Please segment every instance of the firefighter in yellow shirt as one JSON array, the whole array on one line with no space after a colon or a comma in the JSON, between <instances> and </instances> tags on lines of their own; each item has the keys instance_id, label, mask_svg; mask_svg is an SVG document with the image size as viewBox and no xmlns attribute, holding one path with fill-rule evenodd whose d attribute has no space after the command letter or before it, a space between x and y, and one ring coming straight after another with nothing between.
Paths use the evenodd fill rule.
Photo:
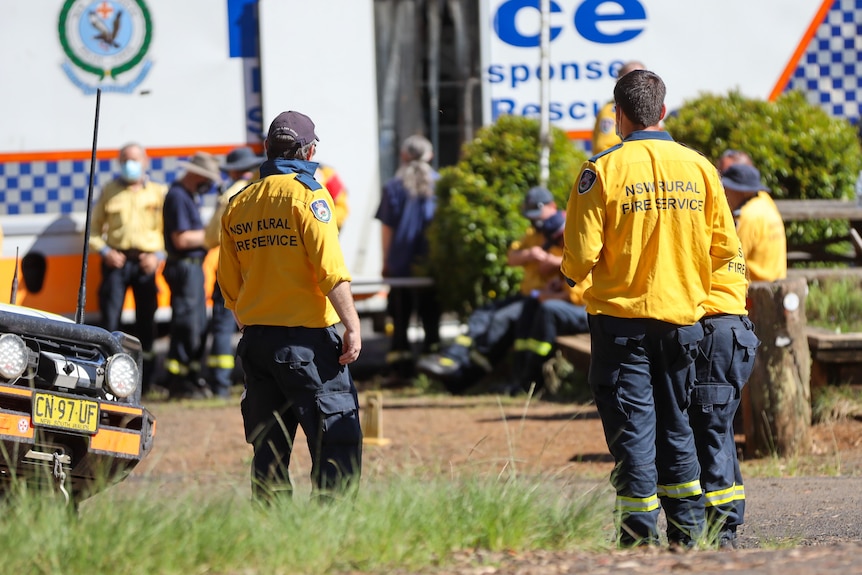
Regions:
<instances>
[{"instance_id":1,"label":"firefighter in yellow shirt","mask_svg":"<svg viewBox=\"0 0 862 575\"><path fill-rule=\"evenodd\" d=\"M592 154L598 154L621 142L620 137L617 132L614 101L610 101L604 105L597 115L592 137ZM630 61L623 64L618 70L617 77L619 78L632 71L645 69L645 67L640 61Z\"/></svg>"},{"instance_id":2,"label":"firefighter in yellow shirt","mask_svg":"<svg viewBox=\"0 0 862 575\"><path fill-rule=\"evenodd\" d=\"M156 334L155 319L157 304L156 274L159 264L165 259L162 210L167 185L150 181L147 176L148 160L144 147L134 142L121 147L117 156L121 174L104 187L93 208L89 241L89 248L102 256L102 278L99 290L99 302L102 326L109 331L118 331L127 288L131 288L135 303L135 335L140 339L144 355L142 386L145 393L150 387L154 362L153 346Z\"/></svg>"},{"instance_id":3,"label":"firefighter in yellow shirt","mask_svg":"<svg viewBox=\"0 0 862 575\"><path fill-rule=\"evenodd\" d=\"M232 340L237 327L231 314L224 306L224 300L216 277L212 290L212 307L208 330L211 337L210 348L207 357L208 383L215 397L229 398L232 382L232 373L235 367L235 359ZM220 169L227 173L230 183L227 189L221 192L213 214L205 229L205 247L209 250L218 249L221 229L221 219L230 198L251 182L256 176L259 167L263 160L250 147L244 146L232 150L226 155L224 163L220 165Z\"/></svg>"},{"instance_id":4,"label":"firefighter in yellow shirt","mask_svg":"<svg viewBox=\"0 0 862 575\"><path fill-rule=\"evenodd\" d=\"M736 227L745 257L750 281L773 281L785 278L787 274L787 243L784 222L778 209L762 182L759 171L754 166L738 163L730 166L722 174L722 180L730 207L736 220Z\"/></svg>"},{"instance_id":5,"label":"firefighter in yellow shirt","mask_svg":"<svg viewBox=\"0 0 862 575\"><path fill-rule=\"evenodd\" d=\"M690 547L705 534L704 501L696 450L686 410L694 381L694 361L704 328L697 322L704 314L704 302L710 292L713 272L738 254L739 244L716 170L702 155L677 143L659 125L666 111L664 82L653 72L637 69L621 77L615 86L616 120L623 139L622 144L590 159L583 166L568 202L562 272L571 282L581 282L592 272L592 284L585 293L592 348L589 382L616 465L611 479L616 492L617 535L620 546L658 544L657 521L661 504L667 516L667 537L671 545Z\"/></svg>"},{"instance_id":6,"label":"firefighter in yellow shirt","mask_svg":"<svg viewBox=\"0 0 862 575\"><path fill-rule=\"evenodd\" d=\"M315 179L322 184L329 192L333 201L333 210L336 223L340 231L349 214L348 197L347 190L340 176L332 166L327 165L320 163L315 174Z\"/></svg>"},{"instance_id":7,"label":"firefighter in yellow shirt","mask_svg":"<svg viewBox=\"0 0 862 575\"><path fill-rule=\"evenodd\" d=\"M271 123L265 143L267 159L260 168L261 178L233 196L222 218L218 279L228 309L232 310L243 335L236 349L247 380L241 404L247 441L254 446L252 489L255 497L265 499L293 491L288 468L297 427L302 426L312 458L312 481L319 492L357 485L361 468L362 435L359 423L357 391L347 366L358 358L361 347L360 325L350 287L351 277L345 265L328 191L313 178L317 165L312 159L318 140L312 120L304 114L290 111L281 113ZM335 326L340 320L345 328L341 336Z\"/></svg>"},{"instance_id":8,"label":"firefighter in yellow shirt","mask_svg":"<svg viewBox=\"0 0 862 575\"><path fill-rule=\"evenodd\" d=\"M519 326L530 326L537 299L531 296L547 287L549 281L558 276L562 255L560 251L552 252L552 246L542 232L544 226L559 210L551 192L545 187L537 186L527 190L521 212L532 224L523 237L510 245L507 255L507 265L523 267L523 277L518 295L501 299L474 311L467 320L467 331L439 353L426 356L417 362L418 371L441 381L451 393L459 393L476 383L506 357L514 342ZM520 392L523 388L516 382L499 390L506 393Z\"/></svg>"},{"instance_id":9,"label":"firefighter in yellow shirt","mask_svg":"<svg viewBox=\"0 0 862 575\"><path fill-rule=\"evenodd\" d=\"M746 307L748 283L744 256L740 247L736 258L714 272L710 293L704 304L705 316L699 321L704 329L704 336L699 345L700 349L696 362L696 381L688 411L701 469L700 479L705 498L707 530L714 544L721 548L735 548L737 544L737 528L744 523L745 497L743 481L737 456L733 425L734 418L741 399L742 390L753 370L756 350L760 343L756 335Z\"/></svg>"}]
</instances>

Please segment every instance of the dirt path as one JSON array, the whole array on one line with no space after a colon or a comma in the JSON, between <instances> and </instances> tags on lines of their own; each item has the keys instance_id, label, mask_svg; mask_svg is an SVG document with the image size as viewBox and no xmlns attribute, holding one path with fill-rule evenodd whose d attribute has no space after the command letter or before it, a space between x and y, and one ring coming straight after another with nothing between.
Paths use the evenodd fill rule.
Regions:
<instances>
[{"instance_id":1,"label":"dirt path","mask_svg":"<svg viewBox=\"0 0 862 575\"><path fill-rule=\"evenodd\" d=\"M813 428L816 455L792 460L762 460L743 462L748 506L747 523L739 534L743 549L735 553L699 553L684 555L660 553L554 554L533 553L512 556L471 553L457 558L458 570L432 572L537 574L574 572L607 573L651 573L667 570L695 570L699 573L795 574L810 573L862 573L862 523L858 518L862 503L862 422L852 421ZM381 480L396 473L514 473L549 477L574 489L593 487L607 490L609 511L612 501L607 479L612 466L595 409L589 406L507 399L494 397L402 396L384 394L381 435L390 442L385 446L365 446L363 481ZM155 448L129 480L116 488L133 489L142 483L154 483L173 493L205 484L246 494L251 448L244 442L237 398L224 402L153 403L150 407L159 421ZM293 462L293 474L299 494L311 489L307 476L311 465L304 450L298 450ZM502 571L475 566L504 559ZM368 398L364 393L362 400L364 416ZM785 474L793 477L770 477Z\"/></svg>"}]
</instances>

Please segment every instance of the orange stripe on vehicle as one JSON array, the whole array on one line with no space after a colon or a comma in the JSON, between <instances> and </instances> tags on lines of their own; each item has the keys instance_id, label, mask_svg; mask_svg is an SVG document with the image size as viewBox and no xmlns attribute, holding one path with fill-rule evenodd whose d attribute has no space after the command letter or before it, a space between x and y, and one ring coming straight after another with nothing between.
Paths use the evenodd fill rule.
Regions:
<instances>
[{"instance_id":1,"label":"orange stripe on vehicle","mask_svg":"<svg viewBox=\"0 0 862 575\"><path fill-rule=\"evenodd\" d=\"M4 386L0 386L0 393L3 393L11 395L16 395L24 397L32 397L33 393L32 389L10 386L2 385Z\"/></svg>"},{"instance_id":2,"label":"orange stripe on vehicle","mask_svg":"<svg viewBox=\"0 0 862 575\"><path fill-rule=\"evenodd\" d=\"M570 130L566 132L569 139L592 139L592 130Z\"/></svg>"},{"instance_id":3,"label":"orange stripe on vehicle","mask_svg":"<svg viewBox=\"0 0 862 575\"><path fill-rule=\"evenodd\" d=\"M791 76L797 67L799 61L819 27L834 3L834 0L823 0L819 9L799 43L785 68L769 96L768 101L774 101L785 89Z\"/></svg>"},{"instance_id":4,"label":"orange stripe on vehicle","mask_svg":"<svg viewBox=\"0 0 862 575\"><path fill-rule=\"evenodd\" d=\"M80 277L81 255L55 255L45 254L47 261L45 280L42 289L38 292L29 292L21 279L23 275L19 265L19 285L16 297L16 304L63 315L74 317L78 293L78 282L68 281L68 278ZM98 312L98 291L101 280L101 256L91 253L88 259L86 306L86 312L91 313ZM205 286L207 305L211 307L211 299L218 259L218 248L213 248L204 261ZM162 273L163 265L161 263L156 276L158 308L170 308L170 290ZM15 270L15 258L0 258L0 285L11 285ZM131 288L129 288L124 299L124 310L133 310L135 306Z\"/></svg>"},{"instance_id":5,"label":"orange stripe on vehicle","mask_svg":"<svg viewBox=\"0 0 862 575\"><path fill-rule=\"evenodd\" d=\"M30 423L29 417L20 414L0 413L0 435L18 437L32 439L34 435L34 429Z\"/></svg>"},{"instance_id":6,"label":"orange stripe on vehicle","mask_svg":"<svg viewBox=\"0 0 862 575\"><path fill-rule=\"evenodd\" d=\"M143 411L141 408L138 408L120 405L103 403L102 402L101 407L102 411L107 411L111 412L138 415L142 415Z\"/></svg>"},{"instance_id":7,"label":"orange stripe on vehicle","mask_svg":"<svg viewBox=\"0 0 862 575\"><path fill-rule=\"evenodd\" d=\"M64 151L51 151L29 152L0 153L0 163L6 162L60 161L65 160L90 160L92 150L66 150ZM264 150L262 144L224 144L226 145L191 147L146 148L149 157L191 156L198 151L204 151L216 155L223 155L241 145L249 145L256 153L260 153ZM118 155L119 149L103 149L96 152L97 159L115 159Z\"/></svg>"},{"instance_id":8,"label":"orange stripe on vehicle","mask_svg":"<svg viewBox=\"0 0 862 575\"><path fill-rule=\"evenodd\" d=\"M92 450L116 453L121 453L136 456L140 455L140 435L130 432L118 431L102 428L91 438L90 447Z\"/></svg>"}]
</instances>

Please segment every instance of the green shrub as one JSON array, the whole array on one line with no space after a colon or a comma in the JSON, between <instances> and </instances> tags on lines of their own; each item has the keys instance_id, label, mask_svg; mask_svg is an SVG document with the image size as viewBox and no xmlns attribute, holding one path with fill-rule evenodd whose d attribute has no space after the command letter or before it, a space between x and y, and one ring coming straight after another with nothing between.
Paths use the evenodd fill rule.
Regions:
<instances>
[{"instance_id":1,"label":"green shrub","mask_svg":"<svg viewBox=\"0 0 862 575\"><path fill-rule=\"evenodd\" d=\"M801 92L793 91L782 94L773 102L749 99L736 92L730 92L727 96L705 95L686 103L673 115L667 118L665 126L675 139L698 150L714 161L724 150L731 148L746 151L761 172L764 182L776 199L848 199L854 197L854 186L857 175L862 166L862 153L855 128L845 119L831 117L819 107L808 103ZM787 226L788 241L799 244L844 235L849 231L846 222L830 221L790 222Z\"/></svg>"},{"instance_id":2,"label":"green shrub","mask_svg":"<svg viewBox=\"0 0 862 575\"><path fill-rule=\"evenodd\" d=\"M437 186L438 206L434 221L429 231L431 276L435 279L444 309L466 314L492 300L517 293L522 276L522 269L506 266L508 246L523 235L528 225L520 210L526 190L539 183L539 124L536 120L513 116L503 116L493 125L481 129L474 140L465 144L459 164L441 170L441 177ZM563 131L552 127L548 188L555 197L560 208L564 208L573 182L586 155L572 144Z\"/></svg>"}]
</instances>

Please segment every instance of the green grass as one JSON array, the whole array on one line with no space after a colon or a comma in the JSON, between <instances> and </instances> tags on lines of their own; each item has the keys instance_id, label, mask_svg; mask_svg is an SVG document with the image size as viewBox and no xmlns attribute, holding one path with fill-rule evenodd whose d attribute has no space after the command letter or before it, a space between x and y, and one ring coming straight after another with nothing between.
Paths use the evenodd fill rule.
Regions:
<instances>
[{"instance_id":1,"label":"green grass","mask_svg":"<svg viewBox=\"0 0 862 575\"><path fill-rule=\"evenodd\" d=\"M434 479L408 477L364 485L356 496L326 503L303 497L264 508L247 500L238 493L209 496L202 491L177 494L157 488L144 488L131 495L108 491L83 503L77 516L53 497L22 493L1 504L0 540L4 542L3 572L84 574L97 573L233 573L252 574L295 573L384 572L396 567L407 572L431 565L444 565L452 552L461 549L514 550L547 549L596 549L609 547L603 525L609 514L607 498L595 492L578 493L546 478L498 480L475 477Z\"/></svg>"},{"instance_id":2,"label":"green grass","mask_svg":"<svg viewBox=\"0 0 862 575\"><path fill-rule=\"evenodd\" d=\"M806 299L806 317L809 324L834 330L844 333L862 331L862 290L857 280L850 278L842 278L834 280L810 280L809 285L809 293Z\"/></svg>"}]
</instances>

